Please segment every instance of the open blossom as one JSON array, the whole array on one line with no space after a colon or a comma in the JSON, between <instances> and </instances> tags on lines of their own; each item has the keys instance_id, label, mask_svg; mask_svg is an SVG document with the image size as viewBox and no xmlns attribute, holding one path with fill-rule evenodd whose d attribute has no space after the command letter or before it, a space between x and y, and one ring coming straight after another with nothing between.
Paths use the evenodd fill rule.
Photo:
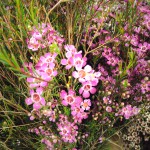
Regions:
<instances>
[{"instance_id":1,"label":"open blossom","mask_svg":"<svg viewBox=\"0 0 150 150\"><path fill-rule=\"evenodd\" d=\"M138 46L138 47L137 51L140 52L147 52L147 50L150 50L150 44L146 42L142 43L144 44L140 43Z\"/></svg>"},{"instance_id":2,"label":"open blossom","mask_svg":"<svg viewBox=\"0 0 150 150\"><path fill-rule=\"evenodd\" d=\"M87 81L91 81L97 83L98 83L99 78L101 74L100 72L95 72L95 71L91 69L93 68L89 65L87 65L83 68L85 69L78 70L73 72L73 74L72 74L74 78L78 78L79 79L79 83L80 81L81 83Z\"/></svg>"},{"instance_id":3,"label":"open blossom","mask_svg":"<svg viewBox=\"0 0 150 150\"><path fill-rule=\"evenodd\" d=\"M108 106L106 108L107 113L108 112L112 112L112 107Z\"/></svg>"},{"instance_id":4,"label":"open blossom","mask_svg":"<svg viewBox=\"0 0 150 150\"><path fill-rule=\"evenodd\" d=\"M60 119L59 122L60 123L57 123L58 130L60 135L61 135L62 140L65 142L67 142L71 143L76 142L76 137L78 133L77 129L79 128L74 124L76 123L72 123L67 120L67 119L64 121Z\"/></svg>"},{"instance_id":5,"label":"open blossom","mask_svg":"<svg viewBox=\"0 0 150 150\"><path fill-rule=\"evenodd\" d=\"M46 64L42 65L39 69L39 74L41 75L42 79L46 80L47 81L53 80L51 79L57 75L57 72L54 68L55 64L54 63L50 63L52 64L49 64L48 68Z\"/></svg>"},{"instance_id":6,"label":"open blossom","mask_svg":"<svg viewBox=\"0 0 150 150\"><path fill-rule=\"evenodd\" d=\"M89 110L91 105L91 100L90 99L86 99L82 102L81 103L81 108L84 110Z\"/></svg>"},{"instance_id":7,"label":"open blossom","mask_svg":"<svg viewBox=\"0 0 150 150\"><path fill-rule=\"evenodd\" d=\"M64 68L69 69L72 67L73 67L73 57L71 57L67 59L62 59L61 62L61 64L67 66Z\"/></svg>"},{"instance_id":8,"label":"open blossom","mask_svg":"<svg viewBox=\"0 0 150 150\"><path fill-rule=\"evenodd\" d=\"M124 116L126 120L127 119L128 119L133 116L138 114L140 110L140 109L135 106L133 107L130 105L125 105L127 106L123 107L120 114Z\"/></svg>"},{"instance_id":9,"label":"open blossom","mask_svg":"<svg viewBox=\"0 0 150 150\"><path fill-rule=\"evenodd\" d=\"M84 82L86 79L88 74L92 71L92 67L89 65L87 65L84 67L85 68L77 71L74 71L72 75L73 75L74 78L78 78L79 80L79 82Z\"/></svg>"},{"instance_id":10,"label":"open blossom","mask_svg":"<svg viewBox=\"0 0 150 150\"><path fill-rule=\"evenodd\" d=\"M76 48L72 45L66 45L64 46L67 52L65 53L66 59L65 58L61 60L61 64L67 66L64 68L69 69L74 66L76 69L80 69L84 66L86 65L86 61L87 59L86 57L82 58L82 51L77 52Z\"/></svg>"},{"instance_id":11,"label":"open blossom","mask_svg":"<svg viewBox=\"0 0 150 150\"><path fill-rule=\"evenodd\" d=\"M87 58L85 57L82 58L82 54L80 53L78 53L74 55L74 58L73 65L76 69L77 70L83 69L81 68L84 67L86 64Z\"/></svg>"},{"instance_id":12,"label":"open blossom","mask_svg":"<svg viewBox=\"0 0 150 150\"><path fill-rule=\"evenodd\" d=\"M60 96L62 100L62 104L65 106L67 106L69 103L69 105L73 105L75 102L75 97L76 99L75 95L75 91L71 90L68 91L68 93L64 90L62 90L60 94Z\"/></svg>"},{"instance_id":13,"label":"open blossom","mask_svg":"<svg viewBox=\"0 0 150 150\"><path fill-rule=\"evenodd\" d=\"M39 67L45 64L47 64L47 66L51 64L51 63L55 63L55 58L56 60L57 53L46 53L42 56L41 56L37 64L36 63L36 67L40 66Z\"/></svg>"},{"instance_id":14,"label":"open blossom","mask_svg":"<svg viewBox=\"0 0 150 150\"><path fill-rule=\"evenodd\" d=\"M37 87L36 92L34 90L30 90L30 93L31 97L27 98L25 101L27 105L29 105L33 104L33 108L37 110L41 108L43 106L45 106L45 99L41 96L43 91L43 89L42 88L38 88Z\"/></svg>"},{"instance_id":15,"label":"open blossom","mask_svg":"<svg viewBox=\"0 0 150 150\"><path fill-rule=\"evenodd\" d=\"M90 93L93 94L97 93L96 92L96 88L92 86L96 86L97 85L93 82L87 81L88 82L84 82L83 81L82 86L79 90L79 93L83 95L84 98L89 98L90 97Z\"/></svg>"},{"instance_id":16,"label":"open blossom","mask_svg":"<svg viewBox=\"0 0 150 150\"><path fill-rule=\"evenodd\" d=\"M38 28L34 26L29 33L30 33L29 37L31 38L27 39L28 48L32 50L32 51L36 51L41 48L42 48L42 49L51 45L51 44L56 43L61 47L61 46L64 41L64 39L58 35L58 33L53 29L51 25L47 23L48 24L46 24L42 23L44 24L39 24Z\"/></svg>"},{"instance_id":17,"label":"open blossom","mask_svg":"<svg viewBox=\"0 0 150 150\"><path fill-rule=\"evenodd\" d=\"M37 51L41 46L40 42L35 38L33 36L28 42L28 48L31 49L33 50L31 51Z\"/></svg>"},{"instance_id":18,"label":"open blossom","mask_svg":"<svg viewBox=\"0 0 150 150\"><path fill-rule=\"evenodd\" d=\"M77 51L77 50L74 45L65 45L64 47L66 51L66 57L69 58L74 56L75 53L76 55Z\"/></svg>"}]
</instances>

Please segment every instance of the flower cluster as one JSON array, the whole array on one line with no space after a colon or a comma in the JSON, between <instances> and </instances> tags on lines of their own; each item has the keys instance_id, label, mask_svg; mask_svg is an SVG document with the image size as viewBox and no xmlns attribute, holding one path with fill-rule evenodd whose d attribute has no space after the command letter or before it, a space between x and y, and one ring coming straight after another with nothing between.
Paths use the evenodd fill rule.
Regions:
<instances>
[{"instance_id":1,"label":"flower cluster","mask_svg":"<svg viewBox=\"0 0 150 150\"><path fill-rule=\"evenodd\" d=\"M74 124L76 123L72 123L68 121L67 116L61 115L60 114L59 121L57 124L57 128L58 126L59 133L62 137L62 140L65 142L73 143L76 142L76 137L78 133L77 129L79 128Z\"/></svg>"},{"instance_id":2,"label":"flower cluster","mask_svg":"<svg viewBox=\"0 0 150 150\"><path fill-rule=\"evenodd\" d=\"M42 98L43 88L47 86L49 81L50 81L57 75L57 71L55 69L55 59L57 55L56 53L47 53L43 56L41 56L39 60L35 66L34 68L32 64L25 65L27 66L29 71L30 77L27 78L27 82L29 83L29 87L33 89L29 91L31 92L30 93L31 97L26 99L26 104L29 105L33 104L33 108L37 110L41 108L42 104L43 106L45 105L45 101L43 97ZM35 89L36 87L36 91Z\"/></svg>"},{"instance_id":3,"label":"flower cluster","mask_svg":"<svg viewBox=\"0 0 150 150\"><path fill-rule=\"evenodd\" d=\"M60 46L62 46L62 44L64 41L64 39L59 36L57 32L53 29L51 25L47 23L48 24L43 23L40 25L39 23L38 27L33 27L30 32L30 34L29 32L30 37L31 38L27 39L28 48L32 50L33 51L37 51L38 49L42 49L47 47L54 43L56 43Z\"/></svg>"},{"instance_id":4,"label":"flower cluster","mask_svg":"<svg viewBox=\"0 0 150 150\"><path fill-rule=\"evenodd\" d=\"M62 100L62 104L65 106L66 106L70 105L71 107L71 113L73 117L75 123L77 122L81 123L82 121L82 119L86 119L88 117L88 113L86 112L85 111L85 110L89 110L91 105L91 101L90 99L86 99L83 101L82 97L78 96L75 95L75 91L71 90L68 91L68 94L66 91L62 90L60 94L60 96Z\"/></svg>"},{"instance_id":5,"label":"flower cluster","mask_svg":"<svg viewBox=\"0 0 150 150\"><path fill-rule=\"evenodd\" d=\"M37 60L35 66L31 63L25 64L24 69L27 68L30 76L26 78L30 88L30 97L25 100L26 104L29 105L33 104L33 111L31 112L30 119L32 120L36 117L42 119L45 126L50 123L52 127L56 128L59 133L55 133L64 143L75 143L78 139L79 128L84 119L87 119L90 113L89 121L93 118L95 124L106 124L110 125L119 119L121 121L131 119L136 115L138 115L141 109L141 103L143 102L147 103L150 98L150 84L149 77L150 69L149 56L150 44L148 40L149 38L149 19L148 21L149 13L148 8L144 7L141 3L138 4L143 7L135 7L140 13L139 14L136 19L139 20L139 24L132 22L132 30L128 20L127 15L123 15L123 24L120 24L118 31L112 27L118 25L117 19L113 19L118 16L114 13L115 8L110 9L110 13L106 17L98 18L98 16L91 21L91 26L88 31L83 33L83 39L80 40L81 46L77 48L73 45L62 45L63 40L49 24L43 24L37 28L33 27L33 31L30 33L31 37L28 41L28 48L34 51L38 50L40 48L44 48L56 42L60 47L60 53L46 53ZM49 149L53 149L53 143L45 135L45 136L42 142L46 144ZM121 13L121 10L126 10L125 4L117 8L117 12ZM93 7L97 11L101 14L104 8ZM100 135L99 143L103 142L105 138ZM34 132L44 135L44 131L42 134L39 129Z\"/></svg>"},{"instance_id":6,"label":"flower cluster","mask_svg":"<svg viewBox=\"0 0 150 150\"><path fill-rule=\"evenodd\" d=\"M135 106L133 107L130 105L128 105L124 107L121 109L120 115L124 116L126 120L127 119L128 119L133 116L138 114L140 109Z\"/></svg>"},{"instance_id":7,"label":"flower cluster","mask_svg":"<svg viewBox=\"0 0 150 150\"><path fill-rule=\"evenodd\" d=\"M120 132L120 136L123 138L125 150L132 149L130 148L137 150L141 150L142 147L141 147L140 143L143 142L148 142L150 138L150 129L149 125L150 121L149 105L150 107L149 102L147 107L146 105L146 109L145 112L141 115L135 120L129 124L128 129L126 129L125 133L124 131ZM141 138L141 134L142 136L144 138ZM146 147L145 148L146 150Z\"/></svg>"}]
</instances>

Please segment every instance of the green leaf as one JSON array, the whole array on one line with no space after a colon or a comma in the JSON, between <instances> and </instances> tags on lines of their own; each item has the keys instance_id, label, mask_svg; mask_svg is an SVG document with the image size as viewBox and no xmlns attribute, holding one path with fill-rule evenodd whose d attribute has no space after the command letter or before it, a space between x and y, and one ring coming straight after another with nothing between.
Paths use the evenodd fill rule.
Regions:
<instances>
[{"instance_id":1,"label":"green leaf","mask_svg":"<svg viewBox=\"0 0 150 150\"><path fill-rule=\"evenodd\" d=\"M50 52L54 53L54 52L58 54L60 54L60 50L57 44L58 43L54 43L49 46L50 50Z\"/></svg>"},{"instance_id":2,"label":"green leaf","mask_svg":"<svg viewBox=\"0 0 150 150\"><path fill-rule=\"evenodd\" d=\"M68 107L64 107L64 111L65 115L69 116L71 112L69 108Z\"/></svg>"}]
</instances>

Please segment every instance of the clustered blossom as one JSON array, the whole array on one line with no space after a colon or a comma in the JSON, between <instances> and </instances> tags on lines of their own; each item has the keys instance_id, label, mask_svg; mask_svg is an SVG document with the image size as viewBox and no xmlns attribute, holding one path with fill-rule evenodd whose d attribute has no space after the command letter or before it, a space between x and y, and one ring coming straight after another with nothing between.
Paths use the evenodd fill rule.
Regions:
<instances>
[{"instance_id":1,"label":"clustered blossom","mask_svg":"<svg viewBox=\"0 0 150 150\"><path fill-rule=\"evenodd\" d=\"M39 88L36 89L36 93L34 90L30 90L30 93L31 97L27 98L25 101L27 105L29 105L33 104L33 108L37 110L41 108L43 106L45 106L45 99L41 96L43 92L43 89L39 87Z\"/></svg>"},{"instance_id":2,"label":"clustered blossom","mask_svg":"<svg viewBox=\"0 0 150 150\"><path fill-rule=\"evenodd\" d=\"M34 128L27 130L31 133L35 133L37 135L42 135L44 138L40 141L46 145L48 150L53 150L54 148L55 143L59 143L60 141L57 137L56 135L55 135L51 132L47 130L48 131L45 130L43 126L39 126L38 128Z\"/></svg>"},{"instance_id":3,"label":"clustered blossom","mask_svg":"<svg viewBox=\"0 0 150 150\"><path fill-rule=\"evenodd\" d=\"M62 115L60 115L59 122L57 124L57 128L58 126L59 133L62 137L62 140L65 142L73 143L76 142L76 137L78 133L77 129L78 129L77 125L74 124L76 123L73 123L69 122L66 116Z\"/></svg>"},{"instance_id":4,"label":"clustered blossom","mask_svg":"<svg viewBox=\"0 0 150 150\"><path fill-rule=\"evenodd\" d=\"M52 100L48 102L44 99L44 90L48 87L48 83L52 81L54 77L59 76L59 70L56 70L56 64L59 65L56 59L58 53L46 53L39 58L38 62L34 65L30 63L24 65L24 71L27 67L30 77L26 77L29 84L30 90L30 96L25 101L27 105L34 105L30 115L30 120L34 120L36 115L40 118L44 117L43 124L47 124L47 119L57 125L57 129L63 142L67 142L72 143L77 142L78 128L77 124L81 123L83 119L87 119L89 114L93 112L92 117L99 123L105 124L111 122L113 117L118 116L121 118L129 119L139 113L141 109L137 106L143 101L147 102L150 98L150 84L149 77L150 69L149 56L150 44L148 40L149 34L149 13L148 8L137 7L140 13L144 13L142 20L137 24L133 24L133 30L130 31L128 22L124 21L123 31L122 36L115 38L113 37L112 32L109 28L103 28L103 24L111 28L112 24L111 19L117 26L117 22L114 22L115 14L110 13L107 18L94 18L92 21L95 26L90 27L88 32L83 33L87 39L82 39L81 43L85 45L85 49L89 51L88 55L76 49L74 45L64 45L65 54L61 54L66 58L60 59L60 64L63 65L66 70L67 74L71 74L70 78L76 78L72 81L80 83L79 91L76 90L76 87L68 87L64 89L61 81L57 84L62 84L59 88L59 98L56 100ZM52 28L50 24L43 24L37 28L35 26L30 33L31 38L27 41L29 49L36 51L39 49L47 47L56 42L61 47L64 40L58 36L58 33ZM37 135L41 134L45 136L42 141L42 142L46 144L48 149L54 149L54 144L60 142L54 135L50 138L50 133L41 128L33 130ZM70 114L67 116L63 114L67 106ZM103 8L93 8L100 12L103 10ZM100 135L99 143L103 142L103 139ZM102 26L101 30L97 30L98 26ZM94 34L96 34L96 39L93 41ZM88 60L93 59L93 60L87 64ZM117 8L118 11L125 8ZM97 56L98 60L92 58ZM95 51L89 52L94 49L98 49ZM94 67L91 65L94 61ZM96 97L92 95L96 93ZM93 97L96 100L92 101ZM96 109L98 112L94 113ZM115 36L115 31L113 31ZM108 116L104 114L108 114Z\"/></svg>"},{"instance_id":5,"label":"clustered blossom","mask_svg":"<svg viewBox=\"0 0 150 150\"><path fill-rule=\"evenodd\" d=\"M128 119L133 116L138 114L140 109L135 106L133 108L131 105L127 105L121 109L120 115L124 116L126 120L127 119Z\"/></svg>"},{"instance_id":6,"label":"clustered blossom","mask_svg":"<svg viewBox=\"0 0 150 150\"><path fill-rule=\"evenodd\" d=\"M47 86L49 81L51 81L57 74L57 72L55 68L55 59L57 55L56 53L47 53L43 56L41 56L39 60L35 66L34 68L31 63L29 64L25 64L25 65L28 69L29 73L31 77L28 77L27 80L28 84L29 82L29 87L33 89L29 91L31 92L30 93L31 97L26 99L26 104L29 105L33 104L33 108L37 110L41 108L41 106L44 106L45 104L45 100L41 96L43 92L43 88ZM34 92L34 91L36 87L36 92Z\"/></svg>"},{"instance_id":7,"label":"clustered blossom","mask_svg":"<svg viewBox=\"0 0 150 150\"><path fill-rule=\"evenodd\" d=\"M90 99L86 100L83 101L82 97L80 96L76 96L75 91L70 89L68 92L68 93L64 90L61 91L60 96L63 105L66 106L70 105L71 107L71 113L73 117L75 123L77 122L81 123L84 118L85 120L88 116L88 113L83 110L89 110L91 105L91 103Z\"/></svg>"},{"instance_id":8,"label":"clustered blossom","mask_svg":"<svg viewBox=\"0 0 150 150\"><path fill-rule=\"evenodd\" d=\"M69 69L72 67L74 67L78 70L80 70L84 65L85 67L87 59L86 57L82 57L82 51L77 52L77 49L73 46L75 45L65 45L64 47L66 51L65 55L67 59L63 59L61 60L61 64L67 66L64 68Z\"/></svg>"},{"instance_id":9,"label":"clustered blossom","mask_svg":"<svg viewBox=\"0 0 150 150\"><path fill-rule=\"evenodd\" d=\"M58 35L58 33L53 29L51 25L47 23L48 24L43 23L40 25L39 23L38 27L33 27L29 34L30 34L30 38L28 39L27 40L28 48L32 50L33 51L37 51L38 49L42 49L47 47L54 43L57 43L61 48L63 41L64 43L64 39Z\"/></svg>"},{"instance_id":10,"label":"clustered blossom","mask_svg":"<svg viewBox=\"0 0 150 150\"><path fill-rule=\"evenodd\" d=\"M113 53L111 48L104 48L104 53L103 51L102 56L106 58L108 60L107 63L108 65L115 66L119 63L119 61L118 57L116 57Z\"/></svg>"}]
</instances>

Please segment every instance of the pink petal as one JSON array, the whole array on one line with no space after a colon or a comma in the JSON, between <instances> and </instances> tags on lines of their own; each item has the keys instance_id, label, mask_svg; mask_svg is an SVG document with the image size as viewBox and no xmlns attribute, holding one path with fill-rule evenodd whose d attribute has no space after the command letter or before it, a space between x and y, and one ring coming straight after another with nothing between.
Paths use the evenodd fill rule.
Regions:
<instances>
[{"instance_id":1,"label":"pink petal","mask_svg":"<svg viewBox=\"0 0 150 150\"><path fill-rule=\"evenodd\" d=\"M27 98L25 101L25 102L27 105L31 105L33 103L31 99L32 98Z\"/></svg>"},{"instance_id":2,"label":"pink petal","mask_svg":"<svg viewBox=\"0 0 150 150\"><path fill-rule=\"evenodd\" d=\"M57 71L55 71L57 70L53 71L53 76L56 76L57 75Z\"/></svg>"},{"instance_id":3,"label":"pink petal","mask_svg":"<svg viewBox=\"0 0 150 150\"><path fill-rule=\"evenodd\" d=\"M73 66L72 65L68 65L64 68L69 69Z\"/></svg>"},{"instance_id":4,"label":"pink petal","mask_svg":"<svg viewBox=\"0 0 150 150\"><path fill-rule=\"evenodd\" d=\"M30 82L28 83L34 82L34 78L27 78L27 82Z\"/></svg>"},{"instance_id":5,"label":"pink petal","mask_svg":"<svg viewBox=\"0 0 150 150\"><path fill-rule=\"evenodd\" d=\"M41 98L41 99L40 103L44 106L45 106L45 102L46 103L44 98Z\"/></svg>"},{"instance_id":6,"label":"pink petal","mask_svg":"<svg viewBox=\"0 0 150 150\"><path fill-rule=\"evenodd\" d=\"M82 86L79 90L79 93L82 94L83 92L83 88Z\"/></svg>"},{"instance_id":7,"label":"pink petal","mask_svg":"<svg viewBox=\"0 0 150 150\"><path fill-rule=\"evenodd\" d=\"M65 90L63 90L60 92L60 96L63 100L67 95L67 94Z\"/></svg>"},{"instance_id":8,"label":"pink petal","mask_svg":"<svg viewBox=\"0 0 150 150\"><path fill-rule=\"evenodd\" d=\"M40 86L44 87L48 85L48 83L46 82L42 82L41 81Z\"/></svg>"},{"instance_id":9,"label":"pink petal","mask_svg":"<svg viewBox=\"0 0 150 150\"><path fill-rule=\"evenodd\" d=\"M44 88L40 87L36 89L36 91L40 96L43 92L43 89Z\"/></svg>"},{"instance_id":10,"label":"pink petal","mask_svg":"<svg viewBox=\"0 0 150 150\"><path fill-rule=\"evenodd\" d=\"M66 56L67 58L71 58L72 57L72 53L70 52L66 52Z\"/></svg>"},{"instance_id":11,"label":"pink petal","mask_svg":"<svg viewBox=\"0 0 150 150\"><path fill-rule=\"evenodd\" d=\"M33 108L37 110L41 108L41 105L38 103L34 103L33 106Z\"/></svg>"},{"instance_id":12,"label":"pink petal","mask_svg":"<svg viewBox=\"0 0 150 150\"><path fill-rule=\"evenodd\" d=\"M67 60L66 59L62 59L61 62L62 65L66 65L67 64Z\"/></svg>"},{"instance_id":13,"label":"pink petal","mask_svg":"<svg viewBox=\"0 0 150 150\"><path fill-rule=\"evenodd\" d=\"M90 93L88 91L84 91L83 94L84 99L85 98L89 98L90 97Z\"/></svg>"},{"instance_id":14,"label":"pink petal","mask_svg":"<svg viewBox=\"0 0 150 150\"><path fill-rule=\"evenodd\" d=\"M96 92L96 88L92 87L90 90L91 95L92 94L95 94Z\"/></svg>"},{"instance_id":15,"label":"pink petal","mask_svg":"<svg viewBox=\"0 0 150 150\"><path fill-rule=\"evenodd\" d=\"M30 88L34 88L39 86L39 84L35 83L29 85Z\"/></svg>"},{"instance_id":16,"label":"pink petal","mask_svg":"<svg viewBox=\"0 0 150 150\"><path fill-rule=\"evenodd\" d=\"M84 69L86 72L90 72L92 69L93 68L89 65L86 65L84 68Z\"/></svg>"},{"instance_id":17,"label":"pink petal","mask_svg":"<svg viewBox=\"0 0 150 150\"><path fill-rule=\"evenodd\" d=\"M30 90L30 95L33 95L34 94L34 90Z\"/></svg>"},{"instance_id":18,"label":"pink petal","mask_svg":"<svg viewBox=\"0 0 150 150\"><path fill-rule=\"evenodd\" d=\"M75 70L72 74L72 75L74 78L78 78L79 76L77 72Z\"/></svg>"},{"instance_id":19,"label":"pink petal","mask_svg":"<svg viewBox=\"0 0 150 150\"><path fill-rule=\"evenodd\" d=\"M62 103L64 106L67 106L68 104L66 100L63 100Z\"/></svg>"}]
</instances>

